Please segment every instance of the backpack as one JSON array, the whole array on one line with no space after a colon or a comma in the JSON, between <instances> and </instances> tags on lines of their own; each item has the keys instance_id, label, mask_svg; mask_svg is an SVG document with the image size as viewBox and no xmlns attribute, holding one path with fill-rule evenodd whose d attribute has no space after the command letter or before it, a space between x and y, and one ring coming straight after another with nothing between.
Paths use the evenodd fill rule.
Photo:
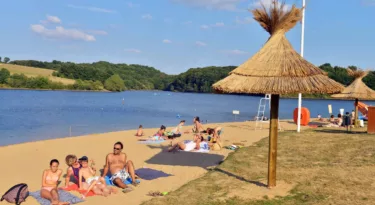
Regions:
<instances>
[{"instance_id":1,"label":"backpack","mask_svg":"<svg viewBox=\"0 0 375 205\"><path fill-rule=\"evenodd\" d=\"M20 202L25 202L26 198L29 196L28 185L24 183L20 183L20 184L15 185L8 190L2 197L0 200L1 201L5 200L10 203L16 203L14 204L19 205L22 203Z\"/></svg>"}]
</instances>

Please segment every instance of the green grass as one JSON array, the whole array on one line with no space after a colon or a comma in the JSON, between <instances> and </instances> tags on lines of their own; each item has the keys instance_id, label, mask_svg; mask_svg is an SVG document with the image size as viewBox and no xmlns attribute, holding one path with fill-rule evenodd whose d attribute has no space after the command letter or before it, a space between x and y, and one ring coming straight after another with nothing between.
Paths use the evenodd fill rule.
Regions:
<instances>
[{"instance_id":1,"label":"green grass","mask_svg":"<svg viewBox=\"0 0 375 205\"><path fill-rule=\"evenodd\" d=\"M293 187L287 196L270 198L267 194L267 189L262 187L265 191L263 195L255 199L251 199L252 191L247 192L246 188L255 184L266 182L268 158L268 139L263 139L253 146L243 148L229 155L223 163L200 178L189 183L163 197L155 198L143 204L146 205L172 204L207 205L222 205L226 204L251 205L288 205L311 204L323 205L330 204L374 204L375 198L375 192L371 191L375 188L375 136L362 133L347 134L343 131L334 130L318 129L314 131L308 130L301 133L291 132L280 133L278 143L277 182L289 184Z\"/></svg>"}]
</instances>

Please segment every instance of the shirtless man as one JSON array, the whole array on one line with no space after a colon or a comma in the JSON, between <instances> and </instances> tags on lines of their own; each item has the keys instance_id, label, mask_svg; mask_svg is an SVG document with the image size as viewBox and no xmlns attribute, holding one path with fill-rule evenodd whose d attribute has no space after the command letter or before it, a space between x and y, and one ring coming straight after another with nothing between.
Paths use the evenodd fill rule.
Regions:
<instances>
[{"instance_id":1,"label":"shirtless man","mask_svg":"<svg viewBox=\"0 0 375 205\"><path fill-rule=\"evenodd\" d=\"M127 178L131 177L132 181L132 185L137 186L138 182L136 181L135 170L133 162L131 160L127 160L127 155L124 153L122 153L123 145L121 142L116 142L113 149L114 149L113 153L109 153L106 158L106 161L102 177L104 178L107 174L109 170L111 174L112 175L110 179L113 183L115 185L123 189L122 191L125 193L132 191L133 189L127 186L124 182Z\"/></svg>"}]
</instances>

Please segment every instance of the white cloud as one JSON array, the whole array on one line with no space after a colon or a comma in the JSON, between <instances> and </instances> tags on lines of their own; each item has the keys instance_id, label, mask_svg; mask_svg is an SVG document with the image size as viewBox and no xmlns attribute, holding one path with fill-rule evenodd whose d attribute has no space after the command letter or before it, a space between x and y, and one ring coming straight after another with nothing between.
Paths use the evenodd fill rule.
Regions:
<instances>
[{"instance_id":1,"label":"white cloud","mask_svg":"<svg viewBox=\"0 0 375 205\"><path fill-rule=\"evenodd\" d=\"M166 43L172 43L172 41L167 39L165 39L161 42Z\"/></svg>"},{"instance_id":2,"label":"white cloud","mask_svg":"<svg viewBox=\"0 0 375 205\"><path fill-rule=\"evenodd\" d=\"M189 25L193 23L192 21L187 21L182 23L184 25Z\"/></svg>"},{"instance_id":3,"label":"white cloud","mask_svg":"<svg viewBox=\"0 0 375 205\"><path fill-rule=\"evenodd\" d=\"M200 28L205 30L211 28L207 25L201 25Z\"/></svg>"},{"instance_id":4,"label":"white cloud","mask_svg":"<svg viewBox=\"0 0 375 205\"><path fill-rule=\"evenodd\" d=\"M95 12L110 13L115 13L116 11L108 9L95 7L79 6L69 4L68 7L76 9L82 9L91 11Z\"/></svg>"},{"instance_id":5,"label":"white cloud","mask_svg":"<svg viewBox=\"0 0 375 205\"><path fill-rule=\"evenodd\" d=\"M137 49L125 49L126 52L137 53L141 53L141 50Z\"/></svg>"},{"instance_id":6,"label":"white cloud","mask_svg":"<svg viewBox=\"0 0 375 205\"><path fill-rule=\"evenodd\" d=\"M199 41L197 41L194 43L198 46L207 46L207 44L203 42Z\"/></svg>"},{"instance_id":7,"label":"white cloud","mask_svg":"<svg viewBox=\"0 0 375 205\"><path fill-rule=\"evenodd\" d=\"M81 40L86 41L96 41L95 37L92 35L87 34L82 31L75 29L66 29L61 26L58 26L54 29L50 29L46 28L42 25L38 24L33 24L35 25L31 25L31 30L36 33L40 35L48 38L61 39Z\"/></svg>"},{"instance_id":8,"label":"white cloud","mask_svg":"<svg viewBox=\"0 0 375 205\"><path fill-rule=\"evenodd\" d=\"M241 19L238 17L236 17L236 21L235 19L236 24L249 24L255 21L253 19L252 17L246 17L242 19Z\"/></svg>"},{"instance_id":9,"label":"white cloud","mask_svg":"<svg viewBox=\"0 0 375 205\"><path fill-rule=\"evenodd\" d=\"M234 11L238 11L237 5L241 2L245 1L243 0L169 0L172 2L183 4L194 7L199 7L211 10L217 10Z\"/></svg>"},{"instance_id":10,"label":"white cloud","mask_svg":"<svg viewBox=\"0 0 375 205\"><path fill-rule=\"evenodd\" d=\"M127 5L129 8L133 8L141 6L139 4L135 4L131 2L128 2Z\"/></svg>"},{"instance_id":11,"label":"white cloud","mask_svg":"<svg viewBox=\"0 0 375 205\"><path fill-rule=\"evenodd\" d=\"M105 31L101 30L88 30L87 33L90 33L96 35L106 35L109 34Z\"/></svg>"},{"instance_id":12,"label":"white cloud","mask_svg":"<svg viewBox=\"0 0 375 205\"><path fill-rule=\"evenodd\" d=\"M57 16L53 16L47 15L47 20L48 22L53 23L60 24L61 22L61 18L60 20Z\"/></svg>"},{"instance_id":13,"label":"white cloud","mask_svg":"<svg viewBox=\"0 0 375 205\"><path fill-rule=\"evenodd\" d=\"M223 27L225 24L223 22L220 22L216 23L210 26L213 27Z\"/></svg>"},{"instance_id":14,"label":"white cloud","mask_svg":"<svg viewBox=\"0 0 375 205\"><path fill-rule=\"evenodd\" d=\"M142 19L152 20L151 19L153 18L152 15L148 14L144 14L146 15L142 15Z\"/></svg>"},{"instance_id":15,"label":"white cloud","mask_svg":"<svg viewBox=\"0 0 375 205\"><path fill-rule=\"evenodd\" d=\"M248 54L248 52L236 49L232 50L223 50L220 52L226 53L224 54L237 55L241 55Z\"/></svg>"}]
</instances>

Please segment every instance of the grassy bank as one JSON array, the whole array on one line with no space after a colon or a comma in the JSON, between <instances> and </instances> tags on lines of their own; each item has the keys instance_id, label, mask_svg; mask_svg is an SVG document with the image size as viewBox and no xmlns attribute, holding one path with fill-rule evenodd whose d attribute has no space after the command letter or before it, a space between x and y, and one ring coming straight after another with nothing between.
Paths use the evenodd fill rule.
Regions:
<instances>
[{"instance_id":1,"label":"grassy bank","mask_svg":"<svg viewBox=\"0 0 375 205\"><path fill-rule=\"evenodd\" d=\"M262 204L273 205L325 204L372 204L375 199L375 195L372 190L375 186L374 178L375 174L374 166L375 162L375 137L367 134L347 134L342 130L331 130L317 129L316 131L308 130L301 133L289 132L280 133L278 147L277 176L279 187L283 184L289 184L291 188L287 196L271 198L268 194L269 190L263 186L266 182L268 155L268 139L266 138L260 141L254 146L242 148L233 153L220 165L210 171L202 177L183 186L179 189L166 195L144 203L144 205L181 204L219 205L223 204L258 205ZM262 190L265 194L261 195L255 190Z\"/></svg>"},{"instance_id":2,"label":"grassy bank","mask_svg":"<svg viewBox=\"0 0 375 205\"><path fill-rule=\"evenodd\" d=\"M64 78L56 77L52 75L54 71L54 70L38 68L10 64L6 64L0 63L0 69L3 68L4 68L10 71L11 74L23 74L28 77L36 77L40 76L45 77L52 81L52 82L56 82L61 83L65 85L73 85L75 82L75 80Z\"/></svg>"}]
</instances>

